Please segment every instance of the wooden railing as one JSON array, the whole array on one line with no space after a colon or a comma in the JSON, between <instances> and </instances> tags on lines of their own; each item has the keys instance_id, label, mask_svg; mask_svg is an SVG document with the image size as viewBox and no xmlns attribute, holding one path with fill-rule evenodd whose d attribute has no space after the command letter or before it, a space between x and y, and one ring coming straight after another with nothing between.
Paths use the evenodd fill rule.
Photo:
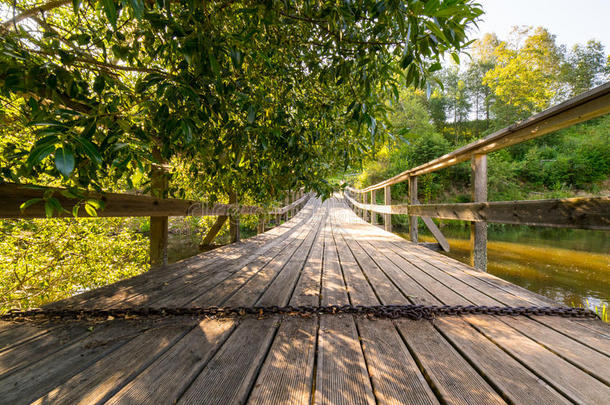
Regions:
<instances>
[{"instance_id":1,"label":"wooden railing","mask_svg":"<svg viewBox=\"0 0 610 405\"><path fill-rule=\"evenodd\" d=\"M383 215L386 230L391 231L391 214L409 214L409 230L411 241L418 242L417 218L421 218L444 250L448 251L449 244L431 218L471 221L471 265L485 271L487 264L487 222L540 226L589 229L610 230L610 200L609 196L588 198L550 199L546 200L487 202L487 154L606 114L610 113L610 82L542 112L438 158L363 189L346 188L345 198L360 214L365 220L370 216L371 224L376 222L376 212ZM439 204L420 204L417 195L417 177L448 167L471 159L473 203ZM408 192L409 204L392 205L390 187L405 181L409 182ZM376 190L384 189L384 205L376 205Z\"/></svg>"},{"instance_id":2,"label":"wooden railing","mask_svg":"<svg viewBox=\"0 0 610 405\"><path fill-rule=\"evenodd\" d=\"M6 183L1 183L0 188L0 218L48 218L44 203L52 199L61 209L53 210L53 217L73 217L76 205L79 217L150 217L163 225L157 230L151 228L150 239L150 249L151 265L155 266L167 263L167 218L171 216L218 216L216 221L205 236L202 244L211 244L227 219L236 218L234 223L239 224L239 215L259 215L257 231L261 233L265 231L265 225L272 217L278 225L282 219L287 220L291 217L308 201L312 194L303 192L303 189L288 194L287 205L267 210L257 206L234 204L217 204L209 205L195 200L167 199L144 195L88 192L74 195L68 190L59 188L52 188ZM83 208L87 201L93 201L102 206L94 213ZM239 241L239 231L236 235L232 235L231 242ZM28 200L32 204L23 209Z\"/></svg>"}]
</instances>

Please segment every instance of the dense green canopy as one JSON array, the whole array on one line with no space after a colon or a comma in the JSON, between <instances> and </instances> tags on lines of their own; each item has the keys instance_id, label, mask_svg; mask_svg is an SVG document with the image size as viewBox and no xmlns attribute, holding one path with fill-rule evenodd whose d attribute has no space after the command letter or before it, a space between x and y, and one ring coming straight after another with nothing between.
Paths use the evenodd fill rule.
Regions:
<instances>
[{"instance_id":1,"label":"dense green canopy","mask_svg":"<svg viewBox=\"0 0 610 405\"><path fill-rule=\"evenodd\" d=\"M262 202L279 196L279 190L304 186L324 194L331 190L323 179L337 170L360 160L384 135L379 120L387 106L387 97L398 94L399 87L424 84L431 73L441 68L440 57L457 54L467 42L466 29L482 12L472 0L384 1L223 1L57 0L42 4L19 0L2 0L0 54L1 177L6 181L31 182L107 190L146 187L152 165L164 163L174 175L169 192L177 197L193 190L225 192L236 189Z\"/></svg>"}]
</instances>

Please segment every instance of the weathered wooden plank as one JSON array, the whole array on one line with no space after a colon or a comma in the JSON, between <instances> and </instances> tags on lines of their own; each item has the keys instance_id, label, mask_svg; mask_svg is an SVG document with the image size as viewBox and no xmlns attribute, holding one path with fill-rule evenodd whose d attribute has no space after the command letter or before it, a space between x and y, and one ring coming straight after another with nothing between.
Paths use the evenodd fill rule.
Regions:
<instances>
[{"instance_id":1,"label":"weathered wooden plank","mask_svg":"<svg viewBox=\"0 0 610 405\"><path fill-rule=\"evenodd\" d=\"M501 393L503 397L516 404L565 404L570 402L533 374L517 361L507 354L487 338L467 324L462 319L455 317L443 317L435 321L435 325L463 354Z\"/></svg>"},{"instance_id":2,"label":"weathered wooden plank","mask_svg":"<svg viewBox=\"0 0 610 405\"><path fill-rule=\"evenodd\" d=\"M487 269L487 224L484 222L471 222L470 227L470 264L475 268L484 271ZM475 203L487 202L487 155L474 155L471 162L472 180L472 198Z\"/></svg>"},{"instance_id":3,"label":"weathered wooden plank","mask_svg":"<svg viewBox=\"0 0 610 405\"><path fill-rule=\"evenodd\" d=\"M137 375L161 354L193 327L180 324L155 328L143 333L84 370L69 379L46 394L37 399L33 404L58 403L83 404L97 403L107 399L121 388L124 384Z\"/></svg>"},{"instance_id":4,"label":"weathered wooden plank","mask_svg":"<svg viewBox=\"0 0 610 405\"><path fill-rule=\"evenodd\" d=\"M16 405L23 404L28 404L52 390L91 365L143 332L148 328L159 326L138 321L126 321L116 320L100 324L96 324L91 332L84 338L75 342L66 342L54 353L39 360L35 358L29 359L27 366L5 378L0 378L0 391L3 403Z\"/></svg>"},{"instance_id":5,"label":"weathered wooden plank","mask_svg":"<svg viewBox=\"0 0 610 405\"><path fill-rule=\"evenodd\" d=\"M559 332L600 353L610 356L610 325L599 320L575 320L551 317L533 316L531 318ZM588 328L586 325L597 325L604 328L600 330Z\"/></svg>"},{"instance_id":6,"label":"weathered wooden plank","mask_svg":"<svg viewBox=\"0 0 610 405\"><path fill-rule=\"evenodd\" d=\"M7 328L0 336L0 353L36 337L49 332L49 331L56 326L52 324L37 324L33 325L27 324L16 324L6 322Z\"/></svg>"},{"instance_id":7,"label":"weathered wooden plank","mask_svg":"<svg viewBox=\"0 0 610 405\"><path fill-rule=\"evenodd\" d=\"M468 363L434 328L428 321L396 320L396 324L403 338L407 343L430 379L446 403L488 404L504 404L505 402L495 391Z\"/></svg>"},{"instance_id":8,"label":"weathered wooden plank","mask_svg":"<svg viewBox=\"0 0 610 405\"><path fill-rule=\"evenodd\" d=\"M289 231L282 233L280 237L273 239L255 249L247 249L247 247L235 256L235 260L216 263L203 274L191 271L170 281L152 279L147 294L141 294L129 300L132 306L145 302L159 306L168 306L185 305L191 300L202 295L208 290L224 280L237 271L247 266L261 266L277 254L281 246L291 243L296 234L301 231L300 224L304 223L311 215L312 211L308 209L307 211L303 211L291 222L281 226ZM276 229L256 237L264 238ZM246 245L243 241L239 243Z\"/></svg>"},{"instance_id":9,"label":"weathered wooden plank","mask_svg":"<svg viewBox=\"0 0 610 405\"><path fill-rule=\"evenodd\" d=\"M327 213L322 222L320 231L316 238L307 261L302 271L290 301L290 305L301 305L316 306L320 304L321 297L322 273L322 262L323 264L325 230L330 219Z\"/></svg>"},{"instance_id":10,"label":"weathered wooden plank","mask_svg":"<svg viewBox=\"0 0 610 405\"><path fill-rule=\"evenodd\" d=\"M547 327L542 324L525 317L510 317L506 318L499 318L505 323L573 364L589 373L608 385L610 385L610 353L603 355L585 346L574 340Z\"/></svg>"},{"instance_id":11,"label":"weathered wooden plank","mask_svg":"<svg viewBox=\"0 0 610 405\"><path fill-rule=\"evenodd\" d=\"M349 305L349 300L347 292L339 262L335 244L332 237L332 220L325 226L324 237L324 263L322 273L322 305Z\"/></svg>"},{"instance_id":12,"label":"weathered wooden plank","mask_svg":"<svg viewBox=\"0 0 610 405\"><path fill-rule=\"evenodd\" d=\"M408 179L408 183L409 197L411 205L418 204L418 185L416 176L410 176ZM411 212L409 218L409 233L411 242L416 243L418 242L418 217Z\"/></svg>"},{"instance_id":13,"label":"weathered wooden plank","mask_svg":"<svg viewBox=\"0 0 610 405\"><path fill-rule=\"evenodd\" d=\"M347 289L352 305L378 305L379 301L369 283L365 277L359 265L337 227L336 225L334 229L333 242L337 248L339 261L343 272Z\"/></svg>"},{"instance_id":14,"label":"weathered wooden plank","mask_svg":"<svg viewBox=\"0 0 610 405\"><path fill-rule=\"evenodd\" d=\"M610 387L584 372L542 346L521 334L496 318L485 316L468 316L464 319L514 356L539 376L543 378L557 390L561 392L575 402L597 404L605 403L610 396Z\"/></svg>"},{"instance_id":15,"label":"weathered wooden plank","mask_svg":"<svg viewBox=\"0 0 610 405\"><path fill-rule=\"evenodd\" d=\"M314 404L375 404L370 381L354 321L353 316L333 315L321 315L320 320L320 327L318 341L319 346L318 350L316 380L314 399Z\"/></svg>"},{"instance_id":16,"label":"weathered wooden plank","mask_svg":"<svg viewBox=\"0 0 610 405\"><path fill-rule=\"evenodd\" d=\"M387 214L412 214L424 217L470 221L564 228L610 230L610 219L607 214L610 209L610 197L582 197L562 199L532 200L476 203L434 204L408 205L379 205L372 207L359 203L346 195L346 199L356 207L371 209L378 213Z\"/></svg>"},{"instance_id":17,"label":"weathered wooden plank","mask_svg":"<svg viewBox=\"0 0 610 405\"><path fill-rule=\"evenodd\" d=\"M275 333L278 318L269 318L261 320L247 319L241 322L234 332L191 384L186 392L179 399L178 404L200 404L204 398L206 404L219 404L217 405L244 403L257 375Z\"/></svg>"},{"instance_id":18,"label":"weathered wooden plank","mask_svg":"<svg viewBox=\"0 0 610 405\"><path fill-rule=\"evenodd\" d=\"M217 217L214 223L210 228L206 234L206 235L201 243L201 246L207 246L211 244L218 233L222 228L222 227L227 220L229 216L223 215Z\"/></svg>"},{"instance_id":19,"label":"weathered wooden plank","mask_svg":"<svg viewBox=\"0 0 610 405\"><path fill-rule=\"evenodd\" d=\"M389 185L384 187L384 203L386 206L391 205L391 189ZM383 215L384 219L384 229L389 232L392 232L391 214L385 214Z\"/></svg>"},{"instance_id":20,"label":"weathered wooden plank","mask_svg":"<svg viewBox=\"0 0 610 405\"><path fill-rule=\"evenodd\" d=\"M104 208L97 211L98 217L131 217L154 216L194 216L227 215L236 209L243 214L257 214L262 212L261 207L249 206L234 206L227 204L216 204L209 206L197 201L161 198L151 196L131 194L87 192L83 196L83 200L94 199L103 202ZM48 188L14 184L4 183L0 185L0 202L0 218L46 218L44 203L40 202L32 205L22 212L19 207L26 201L36 198L42 198ZM65 189L57 188L53 195L68 212L55 213L54 216L65 217L71 217L74 205L79 203L81 199L65 197L62 193ZM85 217L90 216L81 208L78 213L79 217Z\"/></svg>"},{"instance_id":21,"label":"weathered wooden plank","mask_svg":"<svg viewBox=\"0 0 610 405\"><path fill-rule=\"evenodd\" d=\"M373 320L358 318L357 322L368 369L373 385L374 393L378 403L383 404L435 404L439 403L411 355L404 344L391 321L387 320Z\"/></svg>"},{"instance_id":22,"label":"weathered wooden plank","mask_svg":"<svg viewBox=\"0 0 610 405\"><path fill-rule=\"evenodd\" d=\"M321 229L325 220L322 213L322 217L317 217L313 220L313 228L312 230L293 256L265 291L256 304L260 306L265 306L278 305L282 306L287 304L300 275L308 263L308 257L320 235ZM319 278L317 283L319 286Z\"/></svg>"},{"instance_id":23,"label":"weathered wooden plank","mask_svg":"<svg viewBox=\"0 0 610 405\"><path fill-rule=\"evenodd\" d=\"M59 350L64 343L77 341L85 337L88 332L88 325L82 324L75 324L62 327L52 327L45 333L40 334L20 344L14 346L0 353L0 377L6 376L15 371L26 366L30 363L38 360Z\"/></svg>"},{"instance_id":24,"label":"weathered wooden plank","mask_svg":"<svg viewBox=\"0 0 610 405\"><path fill-rule=\"evenodd\" d=\"M106 404L166 404L175 403L180 396L230 334L236 324L235 320L212 320L208 319L201 322L142 372L107 401Z\"/></svg>"},{"instance_id":25,"label":"weathered wooden plank","mask_svg":"<svg viewBox=\"0 0 610 405\"><path fill-rule=\"evenodd\" d=\"M404 305L409 303L408 301L388 277L380 268L376 262L371 258L359 244L354 241L354 236L348 235L345 239L359 266L356 271L366 274L366 281L371 285L366 287L370 290L369 297L362 305L375 305L380 304L377 295L383 304L392 305ZM374 289L374 294L370 286Z\"/></svg>"},{"instance_id":26,"label":"weathered wooden plank","mask_svg":"<svg viewBox=\"0 0 610 405\"><path fill-rule=\"evenodd\" d=\"M292 318L283 320L253 388L248 400L248 404L259 404L264 405L268 404L307 405L311 403L315 350L318 321L314 318L305 319L301 318Z\"/></svg>"},{"instance_id":27,"label":"weathered wooden plank","mask_svg":"<svg viewBox=\"0 0 610 405\"><path fill-rule=\"evenodd\" d=\"M438 329L443 332L446 337L450 338L459 349L477 369L481 373L498 388L504 397L509 399L515 403L529 403L528 398L540 398L541 403L565 403L564 399L528 371L524 366L515 361L487 339L456 318L441 318L434 322ZM424 296L406 291L413 302L439 305L440 304L462 305L471 303L454 293L447 287L429 276L417 274L424 272L408 271L409 276L417 279L418 283L428 291L429 296ZM436 301L437 297L448 297L448 299ZM398 255L393 255L390 252L389 256L396 260Z\"/></svg>"},{"instance_id":28,"label":"weathered wooden plank","mask_svg":"<svg viewBox=\"0 0 610 405\"><path fill-rule=\"evenodd\" d=\"M253 306L265 292L272 282L283 273L289 278L291 274L295 273L301 269L315 237L317 230L318 221L314 219L302 226L303 231L296 240L287 247L260 271L247 281L226 301L224 305L233 306ZM285 290L282 295L284 295L286 302L289 297L289 291ZM274 299L274 295L268 295L266 299ZM280 303L271 301L274 306ZM281 283L284 277L281 277L279 282Z\"/></svg>"},{"instance_id":29,"label":"weathered wooden plank","mask_svg":"<svg viewBox=\"0 0 610 405\"><path fill-rule=\"evenodd\" d=\"M470 302L475 302L480 305L499 305L498 301L445 272L437 266L423 259L415 253L406 249L404 243L398 243L394 242L385 245L390 249L405 260L411 263L415 266L422 272L428 275L438 282L446 286ZM465 304L463 301L461 304Z\"/></svg>"},{"instance_id":30,"label":"weathered wooden plank","mask_svg":"<svg viewBox=\"0 0 610 405\"><path fill-rule=\"evenodd\" d=\"M217 272L211 277L212 283L204 280L205 288L197 282L193 285L196 291L200 291L199 295L188 297L192 305L202 306L215 305L234 305L238 302L248 302L244 305L252 305L260 295L264 288L281 269L304 240L311 228L306 224L300 227L293 237L282 242L236 272L236 268ZM219 280L221 281L215 285L211 284ZM181 296L180 300L185 299Z\"/></svg>"}]
</instances>

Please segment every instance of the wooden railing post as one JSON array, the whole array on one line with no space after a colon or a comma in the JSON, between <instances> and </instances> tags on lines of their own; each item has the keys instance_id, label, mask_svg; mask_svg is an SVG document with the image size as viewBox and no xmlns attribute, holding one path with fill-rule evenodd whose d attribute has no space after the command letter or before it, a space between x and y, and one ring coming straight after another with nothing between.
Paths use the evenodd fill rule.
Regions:
<instances>
[{"instance_id":1,"label":"wooden railing post","mask_svg":"<svg viewBox=\"0 0 610 405\"><path fill-rule=\"evenodd\" d=\"M259 222L258 220L257 232L258 234L266 232L265 231L265 214L260 214L258 218Z\"/></svg>"},{"instance_id":2,"label":"wooden railing post","mask_svg":"<svg viewBox=\"0 0 610 405\"><path fill-rule=\"evenodd\" d=\"M384 205L391 205L391 190L390 186L385 186L384 189ZM384 214L384 227L386 231L390 232L392 231L391 214Z\"/></svg>"},{"instance_id":3,"label":"wooden railing post","mask_svg":"<svg viewBox=\"0 0 610 405\"><path fill-rule=\"evenodd\" d=\"M417 176L410 176L408 180L409 186L409 198L411 204L418 204L418 199ZM418 243L418 216L410 215L409 220L410 236L411 242Z\"/></svg>"},{"instance_id":4,"label":"wooden railing post","mask_svg":"<svg viewBox=\"0 0 610 405\"><path fill-rule=\"evenodd\" d=\"M378 190L371 190L371 205L377 204L377 195L376 191ZM377 225L377 214L375 211L371 210L371 224L373 225Z\"/></svg>"},{"instance_id":5,"label":"wooden railing post","mask_svg":"<svg viewBox=\"0 0 610 405\"><path fill-rule=\"evenodd\" d=\"M240 240L240 226L239 213L236 209L229 217L229 224L230 242L234 243ZM234 190L229 193L229 204L235 205L238 203L237 192Z\"/></svg>"},{"instance_id":6,"label":"wooden railing post","mask_svg":"<svg viewBox=\"0 0 610 405\"><path fill-rule=\"evenodd\" d=\"M157 267L167 264L168 223L168 216L150 216L150 243L149 247L150 259L150 263L151 267ZM156 197L160 198L164 198L168 187L168 181L167 174L162 165L162 158L159 150L155 148L152 155L158 160L159 164L154 164L151 173L151 194Z\"/></svg>"},{"instance_id":7,"label":"wooden railing post","mask_svg":"<svg viewBox=\"0 0 610 405\"><path fill-rule=\"evenodd\" d=\"M486 271L487 267L487 222L471 222L470 227L470 239L471 265L480 270ZM471 161L472 177L472 193L473 201L477 203L487 201L487 155L474 155Z\"/></svg>"},{"instance_id":8,"label":"wooden railing post","mask_svg":"<svg viewBox=\"0 0 610 405\"><path fill-rule=\"evenodd\" d=\"M368 222L368 214L369 214L368 210L364 209L363 210L363 217L362 217L365 222ZM368 194L366 193L362 193L363 198L363 202L364 204L368 204Z\"/></svg>"}]
</instances>

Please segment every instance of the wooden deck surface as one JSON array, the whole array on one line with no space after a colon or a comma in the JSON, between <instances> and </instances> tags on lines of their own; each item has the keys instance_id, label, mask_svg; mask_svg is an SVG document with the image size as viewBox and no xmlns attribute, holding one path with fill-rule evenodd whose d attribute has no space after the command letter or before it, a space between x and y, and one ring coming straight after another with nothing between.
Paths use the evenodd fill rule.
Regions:
<instances>
[{"instance_id":1,"label":"wooden deck surface","mask_svg":"<svg viewBox=\"0 0 610 405\"><path fill-rule=\"evenodd\" d=\"M502 317L488 316L444 317L431 321L373 319L348 315L324 315L307 318L291 317L197 320L179 317L150 320L109 320L101 323L29 324L0 324L0 403L164 404L181 403L226 404L242 403L263 404L493 404L497 403L542 404L569 403L610 404L610 327L595 320L579 320L550 317ZM57 308L100 308L196 306L339 305L415 304L556 305L547 299L412 243L360 220L339 198L323 202L313 199L290 221L258 236L51 305Z\"/></svg>"}]
</instances>

